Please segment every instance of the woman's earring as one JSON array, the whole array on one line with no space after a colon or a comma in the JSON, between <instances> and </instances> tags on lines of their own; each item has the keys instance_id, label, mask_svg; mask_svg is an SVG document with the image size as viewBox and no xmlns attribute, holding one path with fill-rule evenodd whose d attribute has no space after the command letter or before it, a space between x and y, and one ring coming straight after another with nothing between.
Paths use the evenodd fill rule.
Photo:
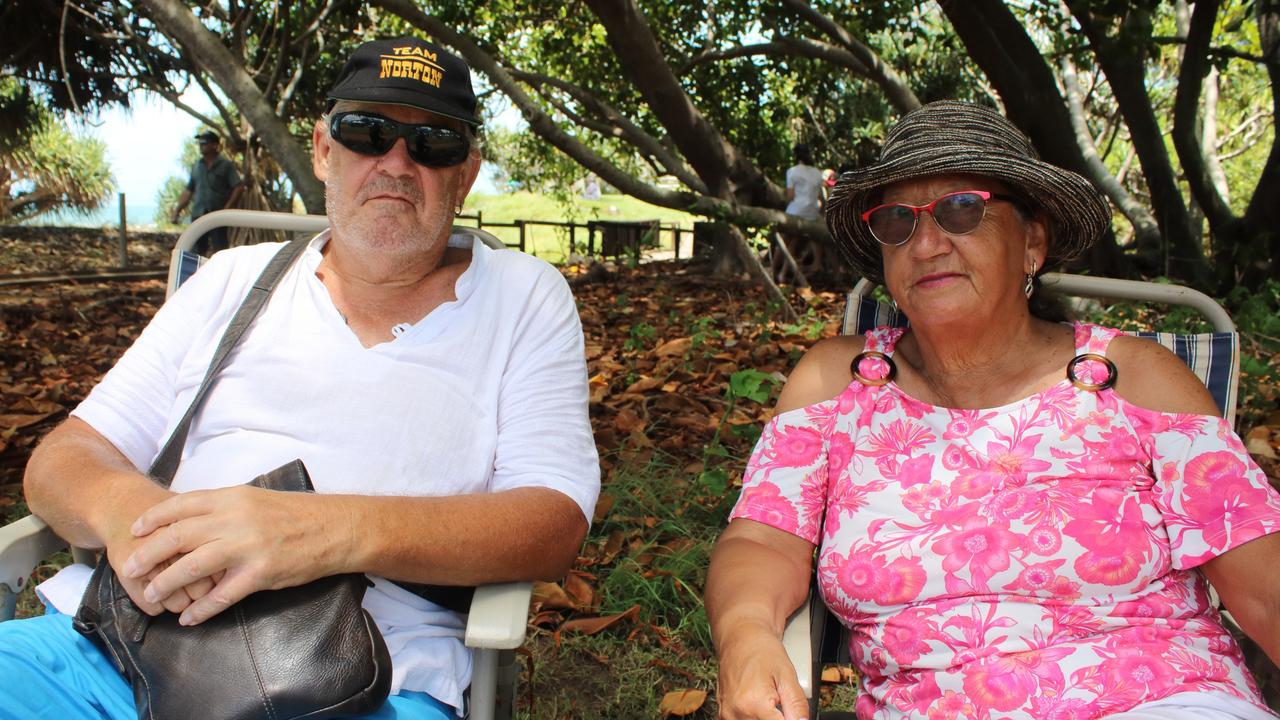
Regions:
<instances>
[{"instance_id":1,"label":"woman's earring","mask_svg":"<svg viewBox=\"0 0 1280 720\"><path fill-rule=\"evenodd\" d=\"M1026 276L1024 287L1024 294L1029 300L1034 292L1034 283L1036 266L1036 262L1033 258L1031 265L1031 270Z\"/></svg>"}]
</instances>

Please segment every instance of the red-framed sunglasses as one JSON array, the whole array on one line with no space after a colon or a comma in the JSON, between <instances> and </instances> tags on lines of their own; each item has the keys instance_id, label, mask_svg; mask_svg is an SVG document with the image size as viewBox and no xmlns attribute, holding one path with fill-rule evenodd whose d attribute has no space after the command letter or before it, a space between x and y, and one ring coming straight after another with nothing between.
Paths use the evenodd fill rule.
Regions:
<instances>
[{"instance_id":1,"label":"red-framed sunglasses","mask_svg":"<svg viewBox=\"0 0 1280 720\"><path fill-rule=\"evenodd\" d=\"M926 205L916 206L904 203L888 203L874 207L862 214L861 218L877 241L886 246L899 246L909 241L918 225L921 213L928 212L943 231L951 235L965 235L975 230L984 217L989 200L999 200L1019 204L1020 200L1011 196L979 190L962 190L945 194Z\"/></svg>"}]
</instances>

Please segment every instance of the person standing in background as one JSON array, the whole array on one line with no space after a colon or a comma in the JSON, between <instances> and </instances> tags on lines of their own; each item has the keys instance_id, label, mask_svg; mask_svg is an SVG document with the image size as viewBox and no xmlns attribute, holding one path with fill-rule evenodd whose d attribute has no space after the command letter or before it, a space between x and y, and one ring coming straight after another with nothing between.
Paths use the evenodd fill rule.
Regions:
<instances>
[{"instance_id":1,"label":"person standing in background","mask_svg":"<svg viewBox=\"0 0 1280 720\"><path fill-rule=\"evenodd\" d=\"M821 171L814 166L811 150L807 144L798 143L793 146L793 159L795 164L786 171L786 197L788 204L785 210L786 214L814 220L822 218L822 199L823 179ZM822 249L820 245L800 236L778 233L780 239L786 246L801 272L807 275L820 269L822 265ZM791 275L779 253L774 253L771 265L775 280L785 282Z\"/></svg>"},{"instance_id":2,"label":"person standing in background","mask_svg":"<svg viewBox=\"0 0 1280 720\"><path fill-rule=\"evenodd\" d=\"M233 162L220 154L220 137L212 131L205 131L195 136L199 144L200 157L192 166L187 185L180 196L171 218L176 224L182 212L190 204L192 222L207 213L233 206L243 192L244 186ZM221 227L210 231L198 240L193 249L199 254L208 255L228 247L227 228Z\"/></svg>"}]
</instances>

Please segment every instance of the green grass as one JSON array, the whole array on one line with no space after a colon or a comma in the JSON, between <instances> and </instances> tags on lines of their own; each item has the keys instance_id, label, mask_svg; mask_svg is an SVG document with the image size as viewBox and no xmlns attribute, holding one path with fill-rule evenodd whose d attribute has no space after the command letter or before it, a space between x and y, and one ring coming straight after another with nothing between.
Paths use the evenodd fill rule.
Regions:
<instances>
[{"instance_id":1,"label":"green grass","mask_svg":"<svg viewBox=\"0 0 1280 720\"><path fill-rule=\"evenodd\" d=\"M637 221L658 220L664 228L676 224L690 230L696 217L681 211L655 206L626 195L603 195L600 200L591 201L575 196L563 201L550 196L522 191L508 194L469 196L464 206L464 215L474 215L479 211L484 227L505 242L513 244L518 241L518 228L492 227L488 223L509 223L515 220L586 223L593 220L610 221ZM526 251L554 263L563 261L570 253L568 228L529 225L526 229ZM586 246L587 230L579 227L573 239L578 245ZM662 245L669 248L671 244L671 233L661 234ZM461 224L474 225L474 220L464 218Z\"/></svg>"},{"instance_id":2,"label":"green grass","mask_svg":"<svg viewBox=\"0 0 1280 720\"><path fill-rule=\"evenodd\" d=\"M641 608L634 622L622 622L596 635L563 634L558 641L549 630L540 630L531 637L524 660L526 667L516 717L528 720L560 720L566 718L659 718L659 703L667 692L692 688L709 692L708 702L692 718L715 718L714 688L715 666L708 621L701 597L710 551L724 523L718 500L704 496L688 476L672 465L671 460L660 455L642 465L620 465L602 489L615 499L608 516L594 524L584 549L588 556L607 544L610 536L620 533L626 538L618 557L589 566L600 603L598 615L617 614L637 605Z\"/></svg>"}]
</instances>

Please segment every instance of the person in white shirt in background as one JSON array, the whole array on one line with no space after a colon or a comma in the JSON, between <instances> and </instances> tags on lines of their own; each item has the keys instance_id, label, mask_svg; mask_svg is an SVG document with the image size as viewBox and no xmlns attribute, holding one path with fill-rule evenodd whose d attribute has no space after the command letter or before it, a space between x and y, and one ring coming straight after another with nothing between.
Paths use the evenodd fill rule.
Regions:
<instances>
[{"instance_id":1,"label":"person in white shirt in background","mask_svg":"<svg viewBox=\"0 0 1280 720\"><path fill-rule=\"evenodd\" d=\"M786 214L813 220L820 220L822 216L822 194L824 181L820 170L814 166L811 150L807 144L798 143L793 146L793 159L795 164L786 171L786 197L788 204L785 210ZM823 264L822 246L818 243L803 237L779 232L778 236L785 244L800 271L807 276L821 269ZM780 251L772 254L771 266L776 281L785 282L794 278Z\"/></svg>"},{"instance_id":2,"label":"person in white shirt in background","mask_svg":"<svg viewBox=\"0 0 1280 720\"><path fill-rule=\"evenodd\" d=\"M598 460L590 425L582 330L568 285L556 269L536 258L451 236L452 222L480 169L475 98L465 62L429 42L405 38L364 43L348 60L313 131L315 175L324 181L331 229L317 236L288 272L231 356L192 425L173 484L165 490L144 473L189 404L229 319L279 244L233 248L214 257L173 297L92 393L33 453L24 482L29 507L76 547L103 548L132 599L148 613L177 612L183 625L199 624L256 590L296 586L337 573L366 573L374 583L363 600L384 636L393 661L392 697L375 716L439 720L461 714L472 668L461 617L394 582L459 586L562 577L578 554L599 492ZM132 692L110 663L69 625L86 578L69 573L46 583L43 594L58 613L0 624L0 717L134 718ZM305 461L317 493L276 493L243 485L252 478L294 458Z\"/></svg>"}]
</instances>

